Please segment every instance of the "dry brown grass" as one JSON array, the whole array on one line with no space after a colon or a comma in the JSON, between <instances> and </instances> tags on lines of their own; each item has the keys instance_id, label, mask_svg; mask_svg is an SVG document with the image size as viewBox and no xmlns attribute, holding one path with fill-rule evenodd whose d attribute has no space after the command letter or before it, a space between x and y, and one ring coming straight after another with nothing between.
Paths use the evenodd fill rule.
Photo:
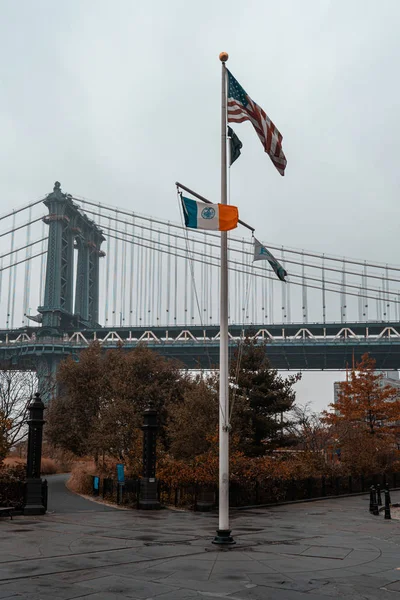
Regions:
<instances>
[{"instance_id":1,"label":"dry brown grass","mask_svg":"<svg viewBox=\"0 0 400 600\"><path fill-rule=\"evenodd\" d=\"M94 461L83 461L75 464L72 470L71 475L67 483L67 487L72 491L81 494L91 495L93 487L92 481L92 477L96 472L96 467Z\"/></svg>"},{"instance_id":2,"label":"dry brown grass","mask_svg":"<svg viewBox=\"0 0 400 600\"><path fill-rule=\"evenodd\" d=\"M54 459L47 457L43 457L41 460L41 475L48 475L55 474L60 472L57 463ZM26 466L26 459L21 458L14 456L10 456L5 458L3 462L4 466L14 467L19 465Z\"/></svg>"},{"instance_id":3,"label":"dry brown grass","mask_svg":"<svg viewBox=\"0 0 400 600\"><path fill-rule=\"evenodd\" d=\"M44 475L48 475L55 474L59 472L58 466L55 460L51 458L47 457L43 457L41 460L41 474Z\"/></svg>"},{"instance_id":4,"label":"dry brown grass","mask_svg":"<svg viewBox=\"0 0 400 600\"><path fill-rule=\"evenodd\" d=\"M26 463L26 459L21 458L14 456L9 456L3 460L3 465L13 467L19 465L25 465Z\"/></svg>"},{"instance_id":5,"label":"dry brown grass","mask_svg":"<svg viewBox=\"0 0 400 600\"><path fill-rule=\"evenodd\" d=\"M78 458L70 452L62 451L58 449L54 449L45 444L44 443L43 454L41 462L41 475L48 475L58 473L70 473L73 469L75 465L88 464L89 466L93 464L93 459L88 457ZM13 467L20 465L26 465L26 457L22 458L11 452L7 458L5 458L2 464L6 466Z\"/></svg>"}]
</instances>

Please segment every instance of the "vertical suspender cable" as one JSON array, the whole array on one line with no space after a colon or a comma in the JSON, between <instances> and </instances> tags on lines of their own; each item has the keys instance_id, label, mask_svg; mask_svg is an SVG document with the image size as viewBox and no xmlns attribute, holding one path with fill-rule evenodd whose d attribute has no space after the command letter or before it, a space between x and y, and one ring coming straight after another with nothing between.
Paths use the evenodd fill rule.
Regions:
<instances>
[{"instance_id":1,"label":"vertical suspender cable","mask_svg":"<svg viewBox=\"0 0 400 600\"><path fill-rule=\"evenodd\" d=\"M110 289L109 282L110 274L111 252L111 246L112 242L110 236L107 239L107 246L106 273L106 277L105 300L105 311L104 322L105 326L108 326L109 304L109 299ZM111 215L108 218L109 227L111 228L112 223L111 222Z\"/></svg>"},{"instance_id":2,"label":"vertical suspender cable","mask_svg":"<svg viewBox=\"0 0 400 600\"><path fill-rule=\"evenodd\" d=\"M167 256L167 305L166 309L167 321L167 326L169 325L170 319L170 301L171 279L171 253L169 252ZM168 240L169 248L171 248L171 242L170 223L168 223Z\"/></svg>"},{"instance_id":3,"label":"vertical suspender cable","mask_svg":"<svg viewBox=\"0 0 400 600\"><path fill-rule=\"evenodd\" d=\"M200 303L202 314L202 320L204 323L204 303L205 283L205 265L203 261L201 264L201 276L200 293L201 291L200 299ZM203 247L204 249L204 245L203 243ZM204 238L204 233L203 236Z\"/></svg>"},{"instance_id":4,"label":"vertical suspender cable","mask_svg":"<svg viewBox=\"0 0 400 600\"><path fill-rule=\"evenodd\" d=\"M154 319L155 311L155 302L156 298L155 293L155 287L156 265L156 249L155 251L156 246L155 242L153 238L153 225L151 222L151 230L150 234L151 242L151 255L152 259L150 271L151 281L151 308L149 324L152 325L156 324Z\"/></svg>"},{"instance_id":5,"label":"vertical suspender cable","mask_svg":"<svg viewBox=\"0 0 400 600\"><path fill-rule=\"evenodd\" d=\"M341 295L340 294L341 300L341 321L342 323L346 321L346 307L347 309L346 302L346 273L345 258L343 261L342 274L342 276Z\"/></svg>"},{"instance_id":6,"label":"vertical suspender cable","mask_svg":"<svg viewBox=\"0 0 400 600\"><path fill-rule=\"evenodd\" d=\"M202 292L203 318L203 322L207 324L208 320L207 308L208 294L208 267L207 254L208 250L207 237L206 232L204 232L204 246L203 244L205 258L204 271L204 284ZM229 278L229 272L228 275Z\"/></svg>"},{"instance_id":7,"label":"vertical suspender cable","mask_svg":"<svg viewBox=\"0 0 400 600\"><path fill-rule=\"evenodd\" d=\"M158 326L160 322L161 306L161 291L162 255L160 243L161 237L161 233L159 229L158 233L157 248L158 246L157 259L157 273L156 271L157 279L156 304L156 323Z\"/></svg>"},{"instance_id":8,"label":"vertical suspender cable","mask_svg":"<svg viewBox=\"0 0 400 600\"><path fill-rule=\"evenodd\" d=\"M233 320L234 303L232 294L231 293L228 297L227 309L228 311L228 326ZM228 266L227 276L228 280L228 289L232 291L232 273ZM231 356L230 352L232 351L228 350L228 355ZM229 256L229 245L227 251Z\"/></svg>"},{"instance_id":9,"label":"vertical suspender cable","mask_svg":"<svg viewBox=\"0 0 400 600\"><path fill-rule=\"evenodd\" d=\"M249 254L246 254L246 269L249 273L247 277L248 277L249 293L250 294L246 309L247 311L247 317L249 322L251 323L253 319L255 305L254 294L254 286L252 281L256 279L253 275L253 270L252 268Z\"/></svg>"},{"instance_id":10,"label":"vertical suspender cable","mask_svg":"<svg viewBox=\"0 0 400 600\"><path fill-rule=\"evenodd\" d=\"M274 281L272 278L269 282L269 324L274 324Z\"/></svg>"},{"instance_id":11,"label":"vertical suspender cable","mask_svg":"<svg viewBox=\"0 0 400 600\"><path fill-rule=\"evenodd\" d=\"M399 317L399 313L400 297L400 293L398 293L397 299L397 303L395 304L396 312L396 320L398 323Z\"/></svg>"},{"instance_id":12,"label":"vertical suspender cable","mask_svg":"<svg viewBox=\"0 0 400 600\"><path fill-rule=\"evenodd\" d=\"M174 323L176 326L178 317L177 314L177 307L178 285L178 255L177 257L178 251L178 242L176 236L175 238L175 268L174 281L175 285L174 304Z\"/></svg>"},{"instance_id":13,"label":"vertical suspender cable","mask_svg":"<svg viewBox=\"0 0 400 600\"><path fill-rule=\"evenodd\" d=\"M143 275L144 279L143 298L143 322L142 320L143 325L147 325L148 307L148 274L149 268L148 270L149 251L147 247L143 249L144 253L144 262L143 269L144 267Z\"/></svg>"},{"instance_id":14,"label":"vertical suspender cable","mask_svg":"<svg viewBox=\"0 0 400 600\"><path fill-rule=\"evenodd\" d=\"M103 299L105 295L104 290L105 283L103 275L104 267L104 261L99 260L98 269L97 273L99 290L98 295L98 312L99 316L100 316ZM102 224L102 214L101 205L99 202L98 209L97 224L101 230ZM104 260L108 261L108 257ZM73 277L74 275L74 268L73 270Z\"/></svg>"},{"instance_id":15,"label":"vertical suspender cable","mask_svg":"<svg viewBox=\"0 0 400 600\"><path fill-rule=\"evenodd\" d=\"M13 272L12 285L11 308L11 329L14 329L15 312L16 290L17 272L18 266L16 263L15 267L12 268ZM18 263L18 248L15 253L15 262Z\"/></svg>"},{"instance_id":16,"label":"vertical suspender cable","mask_svg":"<svg viewBox=\"0 0 400 600\"><path fill-rule=\"evenodd\" d=\"M291 311L291 293L292 287L290 281L283 285L285 285L287 289L286 288L287 300L287 321L288 323L292 322ZM286 269L286 265L284 263L283 267Z\"/></svg>"},{"instance_id":17,"label":"vertical suspender cable","mask_svg":"<svg viewBox=\"0 0 400 600\"><path fill-rule=\"evenodd\" d=\"M382 275L382 320L385 321L386 319L386 283L383 273Z\"/></svg>"},{"instance_id":18,"label":"vertical suspender cable","mask_svg":"<svg viewBox=\"0 0 400 600\"><path fill-rule=\"evenodd\" d=\"M241 275L242 280L241 287L242 292L241 303L241 315L240 322L244 325L246 322L246 301L247 297L246 290L246 280L244 272ZM242 240L242 256L245 257L246 255L245 242L243 238Z\"/></svg>"},{"instance_id":19,"label":"vertical suspender cable","mask_svg":"<svg viewBox=\"0 0 400 600\"><path fill-rule=\"evenodd\" d=\"M121 251L122 269L122 274L121 297L121 314L120 325L125 327L126 323L126 287L127 269L128 249L126 239L127 241L127 237L128 221L125 222L124 234L122 237Z\"/></svg>"},{"instance_id":20,"label":"vertical suspender cable","mask_svg":"<svg viewBox=\"0 0 400 600\"><path fill-rule=\"evenodd\" d=\"M140 320L140 324L145 326L146 320L146 304L147 296L146 298L147 290L147 281L146 277L147 265L147 249L143 247L142 250L142 256L140 268L141 272L140 274L141 278L141 303Z\"/></svg>"},{"instance_id":21,"label":"vertical suspender cable","mask_svg":"<svg viewBox=\"0 0 400 600\"><path fill-rule=\"evenodd\" d=\"M153 222L150 222L150 230L149 237L150 239L148 253L148 267L147 271L148 275L147 312L146 310L147 325L152 325L152 311L153 297L153 282L154 284L153 275L153 264L154 260L153 241Z\"/></svg>"},{"instance_id":22,"label":"vertical suspender cable","mask_svg":"<svg viewBox=\"0 0 400 600\"><path fill-rule=\"evenodd\" d=\"M214 267L210 264L209 271L209 316L208 323L210 324L212 323L213 307L213 273ZM212 262L212 258L213 250L211 246L210 247L210 263L211 263Z\"/></svg>"},{"instance_id":23,"label":"vertical suspender cable","mask_svg":"<svg viewBox=\"0 0 400 600\"><path fill-rule=\"evenodd\" d=\"M119 245L119 241L116 236L114 242L114 246L115 250L114 261L113 285L113 321L112 323L114 327L117 322L117 303L118 281L118 263ZM116 220L113 228L118 229L118 224ZM114 212L118 215L118 209Z\"/></svg>"},{"instance_id":24,"label":"vertical suspender cable","mask_svg":"<svg viewBox=\"0 0 400 600\"><path fill-rule=\"evenodd\" d=\"M220 323L220 318L221 312L220 307L220 303L218 300L217 305L217 323ZM220 278L218 275L217 280L217 298L220 298Z\"/></svg>"},{"instance_id":25,"label":"vertical suspender cable","mask_svg":"<svg viewBox=\"0 0 400 600\"><path fill-rule=\"evenodd\" d=\"M190 287L190 322L193 323L194 321L194 292L195 270L195 266L193 262L193 260L191 264L192 272L192 283ZM193 240L192 243L192 256L194 256L193 252L195 251L195 240ZM190 240L189 243L190 245Z\"/></svg>"},{"instance_id":26,"label":"vertical suspender cable","mask_svg":"<svg viewBox=\"0 0 400 600\"><path fill-rule=\"evenodd\" d=\"M3 272L3 258L1 258L0 263L0 306L1 304L2 290Z\"/></svg>"},{"instance_id":27,"label":"vertical suspender cable","mask_svg":"<svg viewBox=\"0 0 400 600\"><path fill-rule=\"evenodd\" d=\"M382 321L382 316L381 297L381 288L379 288L377 300L377 320Z\"/></svg>"},{"instance_id":28,"label":"vertical suspender cable","mask_svg":"<svg viewBox=\"0 0 400 600\"><path fill-rule=\"evenodd\" d=\"M133 299L134 265L134 247L135 247L134 243L130 243L130 267L129 290L129 325L133 325ZM135 230L135 217L133 214L132 219L132 225L131 223L132 231L132 240L134 240ZM135 289L135 296L137 292Z\"/></svg>"},{"instance_id":29,"label":"vertical suspender cable","mask_svg":"<svg viewBox=\"0 0 400 600\"><path fill-rule=\"evenodd\" d=\"M303 323L307 323L308 319L307 308L307 292L305 275L304 254L304 250L302 253L302 309Z\"/></svg>"},{"instance_id":30,"label":"vertical suspender cable","mask_svg":"<svg viewBox=\"0 0 400 600\"><path fill-rule=\"evenodd\" d=\"M237 274L238 278L237 300L237 323L240 324L242 323L243 315L243 313L241 309L242 305L241 297L242 295L243 281L243 276L240 272Z\"/></svg>"},{"instance_id":31,"label":"vertical suspender cable","mask_svg":"<svg viewBox=\"0 0 400 600\"><path fill-rule=\"evenodd\" d=\"M256 324L259 322L258 317L258 302L259 304L258 294L257 283L258 277L254 277L254 287L253 285L254 291L254 308L252 317L253 319L254 324ZM251 269L251 264L249 266Z\"/></svg>"},{"instance_id":32,"label":"vertical suspender cable","mask_svg":"<svg viewBox=\"0 0 400 600\"><path fill-rule=\"evenodd\" d=\"M366 288L368 287L367 276L367 264L365 260L364 267L364 277L363 275L364 281L364 289L365 293L364 300L364 308L363 313L366 321L367 319L368 321L368 300Z\"/></svg>"},{"instance_id":33,"label":"vertical suspender cable","mask_svg":"<svg viewBox=\"0 0 400 600\"><path fill-rule=\"evenodd\" d=\"M234 320L235 318L235 323L239 323L238 316L238 300L237 302L238 296L238 273L235 269L234 279L235 278L234 292L235 296L235 315Z\"/></svg>"},{"instance_id":34,"label":"vertical suspender cable","mask_svg":"<svg viewBox=\"0 0 400 600\"><path fill-rule=\"evenodd\" d=\"M263 284L263 323L268 323L268 316L269 318L268 312L268 308L267 304L268 300L268 290L267 281L269 281L265 278L264 277Z\"/></svg>"},{"instance_id":35,"label":"vertical suspender cable","mask_svg":"<svg viewBox=\"0 0 400 600\"><path fill-rule=\"evenodd\" d=\"M287 313L286 315L286 286L284 285L282 286L281 287L281 293L282 303L281 301L282 307L282 323L286 322ZM281 249L281 254L282 264L284 264L284 250L283 245Z\"/></svg>"},{"instance_id":36,"label":"vertical suspender cable","mask_svg":"<svg viewBox=\"0 0 400 600\"><path fill-rule=\"evenodd\" d=\"M44 287L45 279L44 275L45 269L45 258L46 258L45 254L42 254L40 264L40 269L39 292L39 296L38 303L41 307L44 303ZM41 246L41 252L45 252L46 242L45 236L46 232L46 226L44 220L42 223L42 236L43 240Z\"/></svg>"},{"instance_id":37,"label":"vertical suspender cable","mask_svg":"<svg viewBox=\"0 0 400 600\"><path fill-rule=\"evenodd\" d=\"M143 256L144 248L140 245L136 254L137 258L136 270L137 274L137 287L136 291L137 297L136 323L137 327L142 325L142 303L143 289L142 284Z\"/></svg>"},{"instance_id":38,"label":"vertical suspender cable","mask_svg":"<svg viewBox=\"0 0 400 600\"><path fill-rule=\"evenodd\" d=\"M188 251L190 242L189 239L184 252L185 257L184 264L184 308L183 306L184 312L184 325L187 326L188 310L188 266L190 258Z\"/></svg>"},{"instance_id":39,"label":"vertical suspender cable","mask_svg":"<svg viewBox=\"0 0 400 600\"><path fill-rule=\"evenodd\" d=\"M326 300L325 279L325 257L323 253L322 258L322 308L323 322L325 325L326 321Z\"/></svg>"},{"instance_id":40,"label":"vertical suspender cable","mask_svg":"<svg viewBox=\"0 0 400 600\"><path fill-rule=\"evenodd\" d=\"M6 327L8 328L12 327L11 322L12 321L11 316L11 302L12 298L11 297L13 285L13 278L15 266L9 269L8 284L8 289L7 312L7 316ZM11 235L11 245L10 264L13 264L14 260L14 250L15 230L14 232L15 226L15 221L16 217L15 213L13 214L12 227L13 229Z\"/></svg>"},{"instance_id":41,"label":"vertical suspender cable","mask_svg":"<svg viewBox=\"0 0 400 600\"><path fill-rule=\"evenodd\" d=\"M26 243L28 247L26 249L25 278L24 276L24 288L23 311L23 318L22 322L23 324L27 321L26 316L29 312L30 294L30 283L31 263L30 258L32 251L32 247L29 245L31 241L31 224L29 224L27 228ZM29 207L29 222L32 218L32 207Z\"/></svg>"},{"instance_id":42,"label":"vertical suspender cable","mask_svg":"<svg viewBox=\"0 0 400 600\"><path fill-rule=\"evenodd\" d=\"M387 312L387 321L391 322L390 321L390 291L389 272L388 265L386 265L386 282L387 300L386 304Z\"/></svg>"}]
</instances>

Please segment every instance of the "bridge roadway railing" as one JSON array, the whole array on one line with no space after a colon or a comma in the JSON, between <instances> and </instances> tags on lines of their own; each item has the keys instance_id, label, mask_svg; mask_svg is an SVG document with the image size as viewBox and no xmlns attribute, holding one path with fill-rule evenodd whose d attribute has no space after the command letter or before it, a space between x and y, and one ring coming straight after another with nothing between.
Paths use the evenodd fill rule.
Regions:
<instances>
[{"instance_id":1,"label":"bridge roadway railing","mask_svg":"<svg viewBox=\"0 0 400 600\"><path fill-rule=\"evenodd\" d=\"M219 326L174 326L170 327L143 327L129 328L107 327L95 329L74 330L67 332L61 337L42 337L40 327L12 330L0 330L0 345L35 343L52 342L61 343L68 343L87 346L95 340L104 345L116 343L139 343L143 342L155 344L194 343L202 344L219 341ZM400 323L372 323L356 323L346 324L339 323L317 324L250 325L245 327L238 325L229 326L229 336L232 341L240 341L246 334L250 339L263 340L269 343L294 342L301 340L312 342L329 342L347 340L363 340L400 339Z\"/></svg>"},{"instance_id":2,"label":"bridge roadway railing","mask_svg":"<svg viewBox=\"0 0 400 600\"><path fill-rule=\"evenodd\" d=\"M387 323L347 324L329 324L322 326L318 324L304 326L292 325L242 328L234 325L230 329L230 345L232 353L246 332L253 339L266 342L267 353L274 367L281 369L338 370L352 365L353 355L357 361L363 353L368 352L377 360L377 368L395 369L400 367L400 324ZM175 326L171 328L106 328L94 330L71 331L60 337L43 337L38 335L41 330L0 332L0 359L12 358L16 364L20 359L37 356L50 355L61 357L72 355L78 359L79 352L96 340L106 349L112 349L121 344L127 349L133 348L140 344L145 344L166 356L180 360L190 369L218 367L219 351L219 327L183 327Z\"/></svg>"}]
</instances>

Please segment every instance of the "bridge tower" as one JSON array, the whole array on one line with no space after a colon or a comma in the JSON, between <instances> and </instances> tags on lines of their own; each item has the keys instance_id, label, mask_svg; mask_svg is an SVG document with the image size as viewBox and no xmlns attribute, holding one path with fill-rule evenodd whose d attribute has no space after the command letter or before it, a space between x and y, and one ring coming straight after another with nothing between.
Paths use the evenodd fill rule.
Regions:
<instances>
[{"instance_id":1,"label":"bridge tower","mask_svg":"<svg viewBox=\"0 0 400 600\"><path fill-rule=\"evenodd\" d=\"M75 314L81 321L90 326L94 326L98 324L99 307L99 258L104 255L100 248L104 238L101 231L88 219L86 215L82 215L80 227L76 228L75 246L78 250L78 254L75 295Z\"/></svg>"},{"instance_id":2,"label":"bridge tower","mask_svg":"<svg viewBox=\"0 0 400 600\"><path fill-rule=\"evenodd\" d=\"M49 208L49 214L43 219L49 226L49 233L44 302L38 309L42 316L42 334L61 335L65 329L73 326L94 326L98 325L99 299L99 258L105 254L101 251L101 243L105 239L97 225L84 214L79 211L79 207L74 203L71 196L62 192L60 183L56 181L53 191L45 198L44 203ZM77 270L74 303L74 247L78 250Z\"/></svg>"}]
</instances>

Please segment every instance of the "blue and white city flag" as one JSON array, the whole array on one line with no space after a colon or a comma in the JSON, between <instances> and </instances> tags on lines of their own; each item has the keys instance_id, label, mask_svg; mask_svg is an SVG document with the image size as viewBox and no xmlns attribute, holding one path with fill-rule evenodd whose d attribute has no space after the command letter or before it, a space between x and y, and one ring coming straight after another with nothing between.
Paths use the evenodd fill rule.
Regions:
<instances>
[{"instance_id":1,"label":"blue and white city flag","mask_svg":"<svg viewBox=\"0 0 400 600\"><path fill-rule=\"evenodd\" d=\"M200 202L181 196L182 203L185 222L186 227L201 229L227 231L236 228L238 223L238 208L232 205L218 204L208 204Z\"/></svg>"},{"instance_id":2,"label":"blue and white city flag","mask_svg":"<svg viewBox=\"0 0 400 600\"><path fill-rule=\"evenodd\" d=\"M285 277L287 276L287 272L266 247L254 237L254 253L253 262L259 260L267 260L271 266L277 276L281 281L286 282Z\"/></svg>"}]
</instances>

